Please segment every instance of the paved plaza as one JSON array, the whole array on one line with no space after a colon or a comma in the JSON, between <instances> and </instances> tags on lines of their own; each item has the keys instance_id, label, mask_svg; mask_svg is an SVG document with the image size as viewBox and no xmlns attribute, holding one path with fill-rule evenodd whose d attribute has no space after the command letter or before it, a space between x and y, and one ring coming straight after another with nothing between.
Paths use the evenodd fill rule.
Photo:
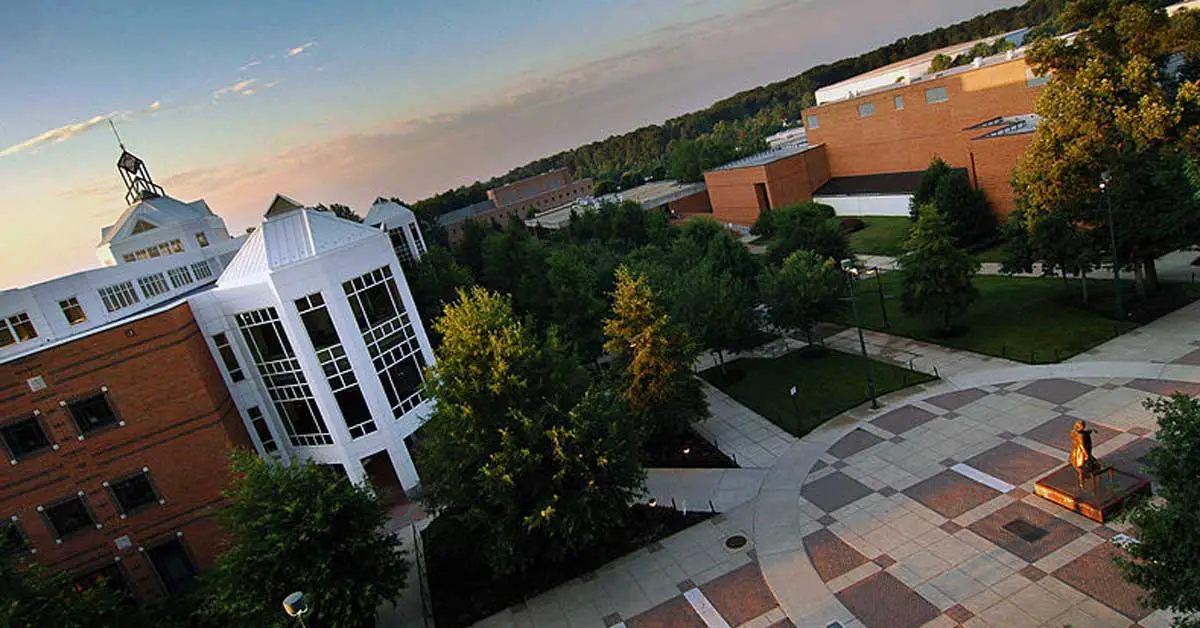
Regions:
<instances>
[{"instance_id":1,"label":"paved plaza","mask_svg":"<svg viewBox=\"0 0 1200 628\"><path fill-rule=\"evenodd\" d=\"M1154 448L1155 418L1141 405L1145 399L1177 391L1200 396L1200 304L1195 304L1063 364L1032 366L946 351L941 380L884 396L879 411L862 406L837 417L801 439L793 438L714 388L705 386L715 415L700 430L727 451L740 451L741 470L656 471L649 484L652 492L692 503L711 500L725 513L481 622L480 626L711 627L887 628L1166 627L1171 617L1139 606L1141 591L1125 582L1111 561L1128 530L1120 523L1097 524L1034 495L1033 482L1066 463L1071 425L1080 418L1093 424L1096 456L1122 470L1140 474L1146 454ZM912 341L883 337L874 342L883 359L903 354L893 349Z\"/></svg>"}]
</instances>

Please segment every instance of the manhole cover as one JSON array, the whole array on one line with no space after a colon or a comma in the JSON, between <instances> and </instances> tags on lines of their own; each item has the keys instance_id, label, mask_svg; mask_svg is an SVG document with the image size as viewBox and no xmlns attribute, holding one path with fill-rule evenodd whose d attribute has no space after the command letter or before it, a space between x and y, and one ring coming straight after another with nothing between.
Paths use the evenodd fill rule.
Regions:
<instances>
[{"instance_id":1,"label":"manhole cover","mask_svg":"<svg viewBox=\"0 0 1200 628\"><path fill-rule=\"evenodd\" d=\"M1047 535L1048 531L1033 524L1024 519L1018 518L1004 525L1003 529L1030 543L1036 542Z\"/></svg>"},{"instance_id":2,"label":"manhole cover","mask_svg":"<svg viewBox=\"0 0 1200 628\"><path fill-rule=\"evenodd\" d=\"M734 535L727 538L725 544L727 548L736 550L746 546L747 542L748 542L745 536L741 535Z\"/></svg>"}]
</instances>

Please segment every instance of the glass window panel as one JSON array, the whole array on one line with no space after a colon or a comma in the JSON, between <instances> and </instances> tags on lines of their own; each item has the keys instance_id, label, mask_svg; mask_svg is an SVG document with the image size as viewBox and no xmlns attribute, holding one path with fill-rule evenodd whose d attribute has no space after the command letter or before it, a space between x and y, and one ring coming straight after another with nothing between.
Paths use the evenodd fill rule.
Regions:
<instances>
[{"instance_id":1,"label":"glass window panel","mask_svg":"<svg viewBox=\"0 0 1200 628\"><path fill-rule=\"evenodd\" d=\"M34 416L8 425L0 429L0 433L9 452L13 459L18 459L50 446L51 444L39 421Z\"/></svg>"}]
</instances>

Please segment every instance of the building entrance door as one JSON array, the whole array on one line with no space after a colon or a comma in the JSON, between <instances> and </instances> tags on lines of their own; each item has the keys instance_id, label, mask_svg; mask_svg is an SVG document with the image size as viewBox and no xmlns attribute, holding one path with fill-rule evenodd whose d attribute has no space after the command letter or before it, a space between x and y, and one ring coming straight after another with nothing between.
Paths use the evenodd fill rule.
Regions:
<instances>
[{"instance_id":1,"label":"building entrance door","mask_svg":"<svg viewBox=\"0 0 1200 628\"><path fill-rule=\"evenodd\" d=\"M759 214L771 208L770 205L768 194L765 183L755 183L754 187L758 208Z\"/></svg>"},{"instance_id":2,"label":"building entrance door","mask_svg":"<svg viewBox=\"0 0 1200 628\"><path fill-rule=\"evenodd\" d=\"M393 506L406 503L407 499L403 486L399 480L389 454L385 449L360 460L363 468L380 502L387 506Z\"/></svg>"}]
</instances>

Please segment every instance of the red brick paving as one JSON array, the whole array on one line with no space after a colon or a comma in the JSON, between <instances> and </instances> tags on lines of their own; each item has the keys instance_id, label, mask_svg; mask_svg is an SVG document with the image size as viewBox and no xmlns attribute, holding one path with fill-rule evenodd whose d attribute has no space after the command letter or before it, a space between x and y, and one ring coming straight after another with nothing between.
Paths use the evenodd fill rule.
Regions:
<instances>
[{"instance_id":1,"label":"red brick paving","mask_svg":"<svg viewBox=\"0 0 1200 628\"><path fill-rule=\"evenodd\" d=\"M806 536L802 541L808 556L814 567L823 581L827 582L842 575L867 562L867 558L829 531L823 529Z\"/></svg>"},{"instance_id":2,"label":"red brick paving","mask_svg":"<svg viewBox=\"0 0 1200 628\"><path fill-rule=\"evenodd\" d=\"M730 625L736 627L777 607L778 603L763 579L761 572L757 564L750 563L701 586L700 590Z\"/></svg>"},{"instance_id":3,"label":"red brick paving","mask_svg":"<svg viewBox=\"0 0 1200 628\"><path fill-rule=\"evenodd\" d=\"M933 413L914 406L905 406L885 413L870 422L875 425L896 434L902 433L936 418Z\"/></svg>"},{"instance_id":4,"label":"red brick paving","mask_svg":"<svg viewBox=\"0 0 1200 628\"><path fill-rule=\"evenodd\" d=\"M767 628L796 628L790 619L786 618L775 623Z\"/></svg>"},{"instance_id":5,"label":"red brick paving","mask_svg":"<svg viewBox=\"0 0 1200 628\"><path fill-rule=\"evenodd\" d=\"M949 411L954 411L959 409L968 404L987 396L986 392L977 388L969 388L931 397L924 400L926 402Z\"/></svg>"},{"instance_id":6,"label":"red brick paving","mask_svg":"<svg viewBox=\"0 0 1200 628\"><path fill-rule=\"evenodd\" d=\"M967 465L1014 485L1019 485L1042 475L1054 468L1061 465L1064 461L1012 442L1004 442L965 461Z\"/></svg>"},{"instance_id":7,"label":"red brick paving","mask_svg":"<svg viewBox=\"0 0 1200 628\"><path fill-rule=\"evenodd\" d=\"M1019 393L1058 405L1066 404L1082 395L1095 389L1092 386L1071 380L1055 378L1048 378L1035 381L1017 390Z\"/></svg>"},{"instance_id":8,"label":"red brick paving","mask_svg":"<svg viewBox=\"0 0 1200 628\"><path fill-rule=\"evenodd\" d=\"M680 595L666 602L627 621L625 625L629 628L707 628L706 624L694 610L686 599Z\"/></svg>"},{"instance_id":9,"label":"red brick paving","mask_svg":"<svg viewBox=\"0 0 1200 628\"><path fill-rule=\"evenodd\" d=\"M917 628L937 617L940 613L937 608L887 572L879 572L835 594L838 600L868 628Z\"/></svg>"},{"instance_id":10,"label":"red brick paving","mask_svg":"<svg viewBox=\"0 0 1200 628\"><path fill-rule=\"evenodd\" d=\"M1047 576L1046 572L1032 565L1028 565L1017 572L1031 581L1036 582Z\"/></svg>"},{"instance_id":11,"label":"red brick paving","mask_svg":"<svg viewBox=\"0 0 1200 628\"><path fill-rule=\"evenodd\" d=\"M906 495L947 518L954 518L1000 495L997 491L951 470L945 470L902 491Z\"/></svg>"},{"instance_id":12,"label":"red brick paving","mask_svg":"<svg viewBox=\"0 0 1200 628\"><path fill-rule=\"evenodd\" d=\"M972 524L968 528L991 542L1029 562L1035 562L1079 537L1085 532L1066 521L1053 516L1037 508L1021 502L1015 502ZM1003 526L1018 518L1023 519L1031 524L1047 531L1045 536L1033 542L1027 541L1004 529Z\"/></svg>"},{"instance_id":13,"label":"red brick paving","mask_svg":"<svg viewBox=\"0 0 1200 628\"><path fill-rule=\"evenodd\" d=\"M806 484L800 492L807 500L826 512L833 512L874 492L862 483L838 471Z\"/></svg>"},{"instance_id":14,"label":"red brick paving","mask_svg":"<svg viewBox=\"0 0 1200 628\"><path fill-rule=\"evenodd\" d=\"M965 622L974 617L974 613L960 604L956 604L945 611L944 614L951 619L960 624Z\"/></svg>"},{"instance_id":15,"label":"red brick paving","mask_svg":"<svg viewBox=\"0 0 1200 628\"><path fill-rule=\"evenodd\" d=\"M1066 452L1070 451L1072 447L1071 434L1075 421L1080 420L1073 416L1064 414L1054 418L1024 433L1025 437ZM1109 427L1088 421L1088 427L1093 430L1092 437L1093 445L1097 446L1117 436L1120 432Z\"/></svg>"},{"instance_id":16,"label":"red brick paving","mask_svg":"<svg viewBox=\"0 0 1200 628\"><path fill-rule=\"evenodd\" d=\"M872 446L883 441L880 437L861 429L855 429L838 441L831 447L829 448L828 453L839 458L847 458Z\"/></svg>"},{"instance_id":17,"label":"red brick paving","mask_svg":"<svg viewBox=\"0 0 1200 628\"><path fill-rule=\"evenodd\" d=\"M1053 572L1054 576L1080 591L1135 621L1143 619L1153 611L1138 604L1138 598L1147 595L1144 590L1127 582L1113 561L1114 557L1124 552L1109 542L1096 547Z\"/></svg>"}]
</instances>

